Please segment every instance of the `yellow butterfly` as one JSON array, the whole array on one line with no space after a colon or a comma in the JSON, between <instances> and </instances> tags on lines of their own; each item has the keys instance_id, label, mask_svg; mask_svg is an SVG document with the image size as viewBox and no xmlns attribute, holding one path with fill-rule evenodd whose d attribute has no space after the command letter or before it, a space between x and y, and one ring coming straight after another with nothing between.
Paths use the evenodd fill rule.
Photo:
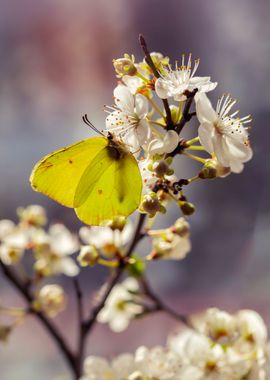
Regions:
<instances>
[{"instance_id":1,"label":"yellow butterfly","mask_svg":"<svg viewBox=\"0 0 270 380\"><path fill-rule=\"evenodd\" d=\"M74 208L78 218L86 224L97 225L118 215L127 216L137 209L141 201L142 179L136 159L128 150L124 143L117 139L110 133L108 136L94 137L86 139L56 151L42 158L34 167L30 177L30 183L34 190L43 193L67 207ZM82 119L96 131L101 134L89 121L86 115Z\"/></svg>"}]
</instances>

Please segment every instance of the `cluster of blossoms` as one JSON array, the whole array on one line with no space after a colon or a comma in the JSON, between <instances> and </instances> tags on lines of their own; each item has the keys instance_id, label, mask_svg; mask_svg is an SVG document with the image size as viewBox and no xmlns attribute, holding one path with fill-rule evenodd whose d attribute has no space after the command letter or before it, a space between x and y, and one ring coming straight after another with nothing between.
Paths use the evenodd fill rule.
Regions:
<instances>
[{"instance_id":1,"label":"cluster of blossoms","mask_svg":"<svg viewBox=\"0 0 270 380\"><path fill-rule=\"evenodd\" d=\"M91 356L86 359L84 365L84 377L80 380L187 380L267 380L270 375L270 345L267 341L267 330L261 317L255 312L251 310L243 310L233 315L217 309L213 308L208 310L194 322L194 328L184 330L179 333L169 336L166 347L157 346L153 348L139 347L134 354L125 353L109 361L101 357Z\"/></svg>"},{"instance_id":2,"label":"cluster of blossoms","mask_svg":"<svg viewBox=\"0 0 270 380\"><path fill-rule=\"evenodd\" d=\"M194 212L194 206L187 201L182 188L195 180L220 177L224 177L231 173L241 173L244 164L252 157L252 152L249 142L246 124L251 122L250 116L238 117L239 111L231 111L236 102L228 95L221 95L215 110L206 94L217 87L217 82L212 82L210 77L204 77L196 76L199 65L199 60L192 61L191 55L186 58L183 54L180 65L177 61L174 67L170 62L168 57L164 57L161 53L151 53L144 61L136 62L135 57L125 54L123 58L114 60L114 66L119 82L114 91L114 105L105 109L109 114L106 119L106 130L123 141L138 160L144 184L143 199L139 210L153 217L157 212L165 213L167 200L173 200L177 202L185 216ZM177 179L174 174L173 165L174 158L180 154L184 155L203 164L198 173L189 179ZM186 141L179 135L184 124L196 115L198 120L198 135ZM203 157L190 154L191 150L203 152L211 157ZM191 113L189 109L194 98L195 102L195 111ZM164 102L165 111L158 105L157 100ZM172 102L169 106L168 100Z\"/></svg>"}]
</instances>

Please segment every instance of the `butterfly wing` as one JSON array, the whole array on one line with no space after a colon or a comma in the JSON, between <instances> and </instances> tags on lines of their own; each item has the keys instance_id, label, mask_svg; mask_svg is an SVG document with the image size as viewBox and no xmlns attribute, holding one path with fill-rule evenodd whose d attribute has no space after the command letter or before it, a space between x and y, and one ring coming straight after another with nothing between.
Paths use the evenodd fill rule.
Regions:
<instances>
[{"instance_id":1,"label":"butterfly wing","mask_svg":"<svg viewBox=\"0 0 270 380\"><path fill-rule=\"evenodd\" d=\"M41 159L35 166L30 177L30 182L33 189L42 193L48 196L62 204L68 207L74 207L74 200L77 188L83 174L91 162L108 144L108 140L103 137L94 137L79 142L54 152Z\"/></svg>"},{"instance_id":2,"label":"butterfly wing","mask_svg":"<svg viewBox=\"0 0 270 380\"><path fill-rule=\"evenodd\" d=\"M99 225L104 221L118 215L127 216L137 209L140 203L142 188L142 180L138 165L134 157L128 153L122 157L117 159L111 155L108 146L98 154L85 171L78 186L75 197L75 210L78 216L83 222L93 225Z\"/></svg>"}]
</instances>

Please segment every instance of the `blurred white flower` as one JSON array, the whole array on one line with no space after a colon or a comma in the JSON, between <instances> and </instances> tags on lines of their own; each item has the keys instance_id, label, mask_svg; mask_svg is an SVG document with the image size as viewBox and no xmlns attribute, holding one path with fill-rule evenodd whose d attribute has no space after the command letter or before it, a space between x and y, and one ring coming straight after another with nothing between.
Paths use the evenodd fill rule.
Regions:
<instances>
[{"instance_id":1,"label":"blurred white flower","mask_svg":"<svg viewBox=\"0 0 270 380\"><path fill-rule=\"evenodd\" d=\"M201 143L210 154L215 154L218 161L223 167L230 168L233 173L240 173L243 169L243 164L252 158L252 150L249 144L248 133L243 124L250 123L251 119L249 115L241 118L237 117L238 111L235 112L229 115L230 110L236 102L229 96L222 96L219 100L217 104L216 110L214 110L206 94L196 94L195 98L196 104L196 111L200 124L198 132Z\"/></svg>"},{"instance_id":2,"label":"blurred white flower","mask_svg":"<svg viewBox=\"0 0 270 380\"><path fill-rule=\"evenodd\" d=\"M148 102L147 98L140 94L133 95L127 87L123 85L120 85L115 88L114 93L115 107L110 108L113 110L106 118L106 127L108 131L117 136L121 137L124 142L129 146L131 151L134 153L139 150L141 146L147 143L151 132L146 117L149 111L148 108Z\"/></svg>"},{"instance_id":3,"label":"blurred white flower","mask_svg":"<svg viewBox=\"0 0 270 380\"><path fill-rule=\"evenodd\" d=\"M95 246L97 249L102 251L105 256L110 256L114 254L125 246L130 240L133 234L133 230L132 223L128 222L125 225L122 231L116 229L114 230L109 227L95 227L97 226L89 227L82 227L79 232L79 234L83 242L86 244Z\"/></svg>"},{"instance_id":4,"label":"blurred white flower","mask_svg":"<svg viewBox=\"0 0 270 380\"><path fill-rule=\"evenodd\" d=\"M173 351L167 350L159 346L149 349L146 347L142 347L138 348L135 354L135 362L138 370L143 374L143 378L156 379L162 380L177 379L177 377L174 377L177 373L180 367L180 363L179 356Z\"/></svg>"},{"instance_id":5,"label":"blurred white flower","mask_svg":"<svg viewBox=\"0 0 270 380\"><path fill-rule=\"evenodd\" d=\"M6 219L2 219L4 220L0 220L0 240L4 239L5 237L13 232L16 226L14 222L10 220Z\"/></svg>"},{"instance_id":6,"label":"blurred white flower","mask_svg":"<svg viewBox=\"0 0 270 380\"><path fill-rule=\"evenodd\" d=\"M95 265L97 263L99 256L99 255L94 245L84 245L86 246L82 246L80 249L79 255L77 256L77 260L82 267L91 266Z\"/></svg>"},{"instance_id":7,"label":"blurred white flower","mask_svg":"<svg viewBox=\"0 0 270 380\"><path fill-rule=\"evenodd\" d=\"M20 228L13 225L10 221L3 220L0 226L0 232L2 236L0 246L0 258L2 262L6 265L13 265L19 262L23 256L24 253L28 246L29 242L29 238L27 230L20 229Z\"/></svg>"},{"instance_id":8,"label":"blurred white flower","mask_svg":"<svg viewBox=\"0 0 270 380\"><path fill-rule=\"evenodd\" d=\"M21 223L32 226L39 227L44 226L47 222L47 218L45 209L42 206L38 205L30 205L24 208L20 206L17 210L17 213L19 217Z\"/></svg>"},{"instance_id":9,"label":"blurred white flower","mask_svg":"<svg viewBox=\"0 0 270 380\"><path fill-rule=\"evenodd\" d=\"M36 299L34 303L34 307L44 312L49 316L54 317L64 310L67 302L64 290L61 286L54 284L50 284L42 287L39 291L37 295Z\"/></svg>"},{"instance_id":10,"label":"blurred white flower","mask_svg":"<svg viewBox=\"0 0 270 380\"><path fill-rule=\"evenodd\" d=\"M210 337L212 340L221 344L226 344L233 343L239 336L237 322L235 317L224 311L220 310L216 308L209 308L205 313L202 318L198 327L199 331Z\"/></svg>"},{"instance_id":11,"label":"blurred white flower","mask_svg":"<svg viewBox=\"0 0 270 380\"><path fill-rule=\"evenodd\" d=\"M64 274L68 276L75 276L79 273L79 269L73 259L69 256L76 252L79 248L79 244L77 239L63 224L55 224L50 226L47 234L44 230L37 231L37 232L33 237L33 247L37 260L35 264L35 269L41 276L50 276L56 274Z\"/></svg>"},{"instance_id":12,"label":"blurred white flower","mask_svg":"<svg viewBox=\"0 0 270 380\"><path fill-rule=\"evenodd\" d=\"M134 356L130 354L126 353L119 356L115 358L110 362L104 358L95 356L90 356L85 359L84 366L84 372L85 376L80 380L122 380L127 378L134 370Z\"/></svg>"},{"instance_id":13,"label":"blurred white flower","mask_svg":"<svg viewBox=\"0 0 270 380\"><path fill-rule=\"evenodd\" d=\"M191 249L190 235L189 230L189 224L184 218L180 218L176 221L175 225L170 228L158 230L149 231L149 235L153 237L152 245L153 247L151 254L149 256L150 259L158 259L156 258L166 259L179 260L185 258L187 254Z\"/></svg>"},{"instance_id":14,"label":"blurred white flower","mask_svg":"<svg viewBox=\"0 0 270 380\"><path fill-rule=\"evenodd\" d=\"M132 277L128 278L120 284L118 284L114 287L107 300L104 307L100 312L97 319L100 323L108 323L111 329L115 332L120 332L124 330L128 327L130 320L131 320L143 311L142 306L134 303L135 297L133 293L138 291L139 287L138 282Z\"/></svg>"},{"instance_id":15,"label":"blurred white flower","mask_svg":"<svg viewBox=\"0 0 270 380\"><path fill-rule=\"evenodd\" d=\"M187 64L185 64L185 55L182 56L182 62L180 68L176 62L176 66L175 70L171 69L171 65L162 66L162 70L160 70L161 77L157 79L155 85L155 89L158 96L162 99L173 97L177 101L182 101L187 99L185 92L188 91L190 92L197 88L199 92L207 92L213 90L217 85L216 81L215 83L210 81L210 77L194 77L199 65L199 60L195 60L195 64L192 70L192 64L191 53L188 58Z\"/></svg>"}]
</instances>

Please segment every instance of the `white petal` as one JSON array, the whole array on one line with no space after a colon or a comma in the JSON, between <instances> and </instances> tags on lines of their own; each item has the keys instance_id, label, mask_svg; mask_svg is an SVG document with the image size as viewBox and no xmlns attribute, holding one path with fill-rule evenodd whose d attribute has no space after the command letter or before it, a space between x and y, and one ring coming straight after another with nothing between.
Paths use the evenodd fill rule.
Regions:
<instances>
[{"instance_id":1,"label":"white petal","mask_svg":"<svg viewBox=\"0 0 270 380\"><path fill-rule=\"evenodd\" d=\"M140 94L136 94L138 95L135 95L135 107L136 113L140 119L146 116L148 112L149 105L148 101L146 97Z\"/></svg>"},{"instance_id":2,"label":"white petal","mask_svg":"<svg viewBox=\"0 0 270 380\"><path fill-rule=\"evenodd\" d=\"M174 151L178 145L179 141L179 136L174 130L170 130L165 134L164 141L164 152L162 153L170 153Z\"/></svg>"},{"instance_id":3,"label":"white petal","mask_svg":"<svg viewBox=\"0 0 270 380\"><path fill-rule=\"evenodd\" d=\"M230 167L230 156L229 151L225 142L225 150L224 147L224 143L225 141L223 135L221 135L217 133L215 133L212 140L215 154L216 154L217 159L220 164L225 167Z\"/></svg>"},{"instance_id":4,"label":"white petal","mask_svg":"<svg viewBox=\"0 0 270 380\"><path fill-rule=\"evenodd\" d=\"M66 257L66 258L61 259L61 263L60 261L59 264L58 269L59 273L62 273L68 276L73 277L77 276L79 273L79 268L71 258Z\"/></svg>"},{"instance_id":5,"label":"white petal","mask_svg":"<svg viewBox=\"0 0 270 380\"><path fill-rule=\"evenodd\" d=\"M115 332L121 332L125 330L128 327L129 323L129 319L125 314L121 314L119 313L116 317L109 322L110 328Z\"/></svg>"},{"instance_id":6,"label":"white petal","mask_svg":"<svg viewBox=\"0 0 270 380\"><path fill-rule=\"evenodd\" d=\"M0 239L4 238L5 236L9 234L13 231L15 227L15 223L13 221L6 219L4 219L0 221Z\"/></svg>"},{"instance_id":7,"label":"white petal","mask_svg":"<svg viewBox=\"0 0 270 380\"><path fill-rule=\"evenodd\" d=\"M156 80L155 86L155 90L158 97L162 99L165 99L169 97L169 87L168 82L160 78Z\"/></svg>"},{"instance_id":8,"label":"white petal","mask_svg":"<svg viewBox=\"0 0 270 380\"><path fill-rule=\"evenodd\" d=\"M195 96L196 109L196 113L199 121L200 121L200 123L206 122L213 123L218 119L218 115L217 114L213 108L209 99L208 98L205 93L197 93Z\"/></svg>"},{"instance_id":9,"label":"white petal","mask_svg":"<svg viewBox=\"0 0 270 380\"><path fill-rule=\"evenodd\" d=\"M126 86L120 85L115 88L114 93L114 97L115 103L119 109L128 114L130 114L134 113L134 97L130 91Z\"/></svg>"},{"instance_id":10,"label":"white petal","mask_svg":"<svg viewBox=\"0 0 270 380\"><path fill-rule=\"evenodd\" d=\"M198 131L198 133L201 145L205 148L207 152L211 154L214 150L212 142L213 130L214 132L213 125L210 123L204 122L199 126Z\"/></svg>"}]
</instances>

